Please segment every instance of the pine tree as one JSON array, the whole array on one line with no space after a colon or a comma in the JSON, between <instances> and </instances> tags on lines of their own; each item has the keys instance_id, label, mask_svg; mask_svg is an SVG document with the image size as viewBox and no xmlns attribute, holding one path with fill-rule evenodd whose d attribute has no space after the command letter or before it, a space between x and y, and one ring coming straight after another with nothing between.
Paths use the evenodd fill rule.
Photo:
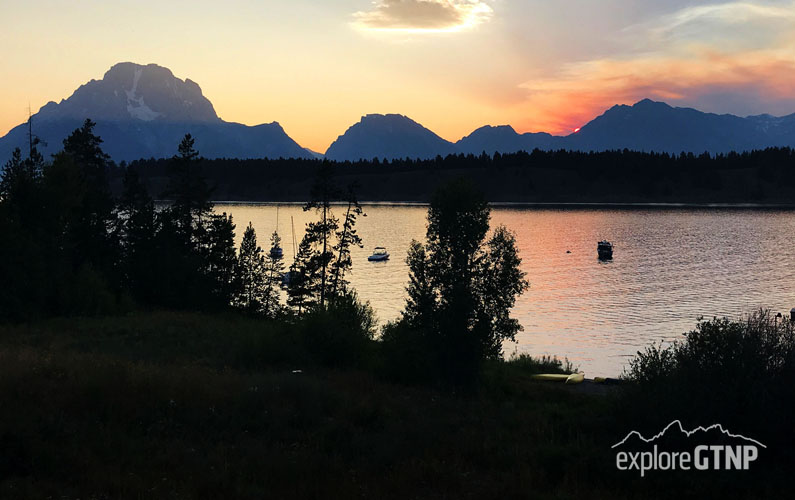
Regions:
<instances>
[{"instance_id":1,"label":"pine tree","mask_svg":"<svg viewBox=\"0 0 795 500\"><path fill-rule=\"evenodd\" d=\"M338 254L331 267L332 280L331 287L331 291L332 297L346 293L349 284L345 277L346 273L351 271L352 263L350 250L352 246L363 247L362 240L357 233L355 226L358 217L365 215L356 197L355 193L354 186L349 186L347 192L347 208L343 221L342 228L336 231L337 242L333 249Z\"/></svg>"},{"instance_id":2,"label":"pine tree","mask_svg":"<svg viewBox=\"0 0 795 500\"><path fill-rule=\"evenodd\" d=\"M235 226L231 216L224 214L211 214L206 224L206 230L202 235L199 243L203 266L202 271L207 280L211 295L216 299L214 307L226 307L231 303L234 268L237 260L234 242L234 232Z\"/></svg>"},{"instance_id":3,"label":"pine tree","mask_svg":"<svg viewBox=\"0 0 795 500\"><path fill-rule=\"evenodd\" d=\"M323 162L316 175L314 183L311 189L311 200L304 207L304 212L313 209L321 215L320 221L307 225L307 234L314 243L319 247L310 260L310 269L315 269L319 272L320 282L318 288L320 306L324 308L329 289L328 270L333 259L333 255L329 241L339 225L339 221L333 215L331 211L331 202L339 197L339 191L333 181L333 169L330 162Z\"/></svg>"},{"instance_id":4,"label":"pine tree","mask_svg":"<svg viewBox=\"0 0 795 500\"><path fill-rule=\"evenodd\" d=\"M157 286L157 280L152 263L163 257L158 254L155 244L157 226L154 202L141 182L137 173L128 167L123 178L123 189L117 209L119 226L117 234L121 243L122 253L124 283L136 299L142 302L151 302L151 290Z\"/></svg>"},{"instance_id":5,"label":"pine tree","mask_svg":"<svg viewBox=\"0 0 795 500\"><path fill-rule=\"evenodd\" d=\"M265 257L265 285L263 305L263 311L266 316L270 318L276 317L280 311L280 290L284 268L283 255L281 251L281 239L275 230L271 236L271 243L270 250Z\"/></svg>"},{"instance_id":6,"label":"pine tree","mask_svg":"<svg viewBox=\"0 0 795 500\"><path fill-rule=\"evenodd\" d=\"M267 280L265 259L261 248L257 243L256 233L250 222L245 231L240 247L235 268L235 289L232 299L232 305L237 308L250 313L258 313L263 310L267 295L266 288Z\"/></svg>"},{"instance_id":7,"label":"pine tree","mask_svg":"<svg viewBox=\"0 0 795 500\"><path fill-rule=\"evenodd\" d=\"M171 159L169 181L163 196L173 201L169 209L172 213L172 218L177 227L178 231L188 246L203 238L206 231L205 224L213 209L210 199L211 192L199 170L199 154L194 147L195 141L191 135L187 134L182 140L178 147L178 154Z\"/></svg>"},{"instance_id":8,"label":"pine tree","mask_svg":"<svg viewBox=\"0 0 795 500\"><path fill-rule=\"evenodd\" d=\"M53 163L60 162L63 175L71 182L71 186L61 185L59 180L53 179L50 187L66 196L62 201L66 201L67 215L65 227L69 244L73 245L71 255L75 269L85 267L100 274L111 286L120 283L119 264L120 250L117 239L112 235L118 225L116 220L115 203L110 188L107 175L110 164L110 157L101 149L102 139L94 133L95 123L87 119L81 127L75 130L63 141L64 148L62 155L56 155Z\"/></svg>"},{"instance_id":9,"label":"pine tree","mask_svg":"<svg viewBox=\"0 0 795 500\"><path fill-rule=\"evenodd\" d=\"M315 305L315 300L314 291L319 281L319 277L312 264L313 248L314 244L310 233L306 233L298 247L298 252L293 263L290 268L289 274L288 295L287 303L289 307L293 308L296 313L300 315Z\"/></svg>"}]
</instances>

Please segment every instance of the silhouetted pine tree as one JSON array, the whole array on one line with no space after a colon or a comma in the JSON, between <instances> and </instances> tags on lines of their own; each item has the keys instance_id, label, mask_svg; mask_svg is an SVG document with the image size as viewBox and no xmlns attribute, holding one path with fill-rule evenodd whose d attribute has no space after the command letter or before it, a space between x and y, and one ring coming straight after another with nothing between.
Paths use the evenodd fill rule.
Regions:
<instances>
[{"instance_id":1,"label":"silhouetted pine tree","mask_svg":"<svg viewBox=\"0 0 795 500\"><path fill-rule=\"evenodd\" d=\"M309 233L306 233L298 247L298 252L293 263L290 267L287 304L299 315L312 308L316 302L314 292L319 281L319 276L316 268L312 265L313 249L313 242Z\"/></svg>"},{"instance_id":2,"label":"silhouetted pine tree","mask_svg":"<svg viewBox=\"0 0 795 500\"><path fill-rule=\"evenodd\" d=\"M123 182L123 190L117 207L119 226L118 234L121 242L123 267L124 283L135 299L143 303L152 303L152 290L157 284L158 279L154 263L162 257L157 253L156 242L156 235L157 229L154 202L141 182L137 173L131 169L127 169Z\"/></svg>"},{"instance_id":3,"label":"silhouetted pine tree","mask_svg":"<svg viewBox=\"0 0 795 500\"><path fill-rule=\"evenodd\" d=\"M59 160L65 162L65 168L75 168L73 181L77 182L76 198L72 207L67 229L71 232L72 242L75 246L73 255L76 265L87 264L110 279L115 279L115 269L119 256L118 241L111 235L116 227L114 204L108 181L107 174L111 158L101 150L102 139L94 134L95 123L87 119L82 126L71 133L64 141L63 157Z\"/></svg>"},{"instance_id":4,"label":"silhouetted pine tree","mask_svg":"<svg viewBox=\"0 0 795 500\"><path fill-rule=\"evenodd\" d=\"M311 199L304 207L304 211L314 210L319 213L321 217L319 221L307 225L307 236L310 242L318 247L309 260L309 269L317 271L319 275L318 296L320 306L324 308L329 289L328 270L333 259L333 255L329 241L339 226L339 222L331 212L331 202L339 197L339 190L333 180L333 169L330 162L323 162L317 171L311 191Z\"/></svg>"},{"instance_id":5,"label":"silhouetted pine tree","mask_svg":"<svg viewBox=\"0 0 795 500\"><path fill-rule=\"evenodd\" d=\"M266 299L266 291L267 279L265 258L262 249L257 243L256 233L250 222L244 233L240 247L235 268L235 288L232 301L234 307L250 313L258 313L263 310Z\"/></svg>"},{"instance_id":6,"label":"silhouetted pine tree","mask_svg":"<svg viewBox=\"0 0 795 500\"><path fill-rule=\"evenodd\" d=\"M224 214L211 214L204 227L206 228L199 243L203 266L202 271L209 283L211 296L215 299L214 307L220 308L229 306L232 298L234 270L237 258L234 243L234 231L235 227L231 215Z\"/></svg>"},{"instance_id":7,"label":"silhouetted pine tree","mask_svg":"<svg viewBox=\"0 0 795 500\"><path fill-rule=\"evenodd\" d=\"M276 317L281 312L280 297L280 289L282 281L282 275L284 271L284 262L283 255L281 251L281 239L275 230L271 236L271 242L270 249L265 258L265 286L263 304L263 311L266 316L272 318Z\"/></svg>"},{"instance_id":8,"label":"silhouetted pine tree","mask_svg":"<svg viewBox=\"0 0 795 500\"><path fill-rule=\"evenodd\" d=\"M195 141L191 135L187 134L178 145L178 154L172 158L169 179L166 190L162 195L166 198L171 199L172 203L169 209L172 221L176 226L177 233L181 235L187 245L201 239L205 230L204 224L212 212L213 206L210 200L211 191L200 171L199 160L199 154L194 147Z\"/></svg>"},{"instance_id":9,"label":"silhouetted pine tree","mask_svg":"<svg viewBox=\"0 0 795 500\"><path fill-rule=\"evenodd\" d=\"M50 306L51 285L47 282L50 247L46 242L47 233L44 218L46 214L43 207L41 169L37 162L30 159L23 160L20 149L16 149L0 174L0 265L0 320L29 318L40 314Z\"/></svg>"},{"instance_id":10,"label":"silhouetted pine tree","mask_svg":"<svg viewBox=\"0 0 795 500\"><path fill-rule=\"evenodd\" d=\"M356 197L354 186L350 185L347 191L347 207L341 228L336 231L337 242L333 248L337 255L331 267L332 282L331 283L331 294L335 296L346 293L349 284L345 276L352 269L352 262L350 250L352 246L357 246L361 248L363 246L361 237L358 235L355 227L358 217L365 215Z\"/></svg>"}]
</instances>

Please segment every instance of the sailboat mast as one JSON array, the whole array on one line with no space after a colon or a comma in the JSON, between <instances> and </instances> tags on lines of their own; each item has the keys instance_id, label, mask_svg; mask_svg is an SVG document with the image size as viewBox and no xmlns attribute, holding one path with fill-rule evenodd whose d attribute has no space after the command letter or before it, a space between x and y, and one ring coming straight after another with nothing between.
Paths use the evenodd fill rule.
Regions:
<instances>
[{"instance_id":1,"label":"sailboat mast","mask_svg":"<svg viewBox=\"0 0 795 500\"><path fill-rule=\"evenodd\" d=\"M294 224L294 220L292 215L291 217L291 225L293 253L293 260L295 260L296 256L296 242Z\"/></svg>"}]
</instances>

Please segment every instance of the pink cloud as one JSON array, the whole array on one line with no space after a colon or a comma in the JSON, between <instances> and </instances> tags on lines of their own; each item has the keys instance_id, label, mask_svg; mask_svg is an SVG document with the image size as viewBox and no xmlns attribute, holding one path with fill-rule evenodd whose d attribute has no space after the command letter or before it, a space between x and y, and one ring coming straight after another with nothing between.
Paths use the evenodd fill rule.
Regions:
<instances>
[{"instance_id":1,"label":"pink cloud","mask_svg":"<svg viewBox=\"0 0 795 500\"><path fill-rule=\"evenodd\" d=\"M766 51L750 51L728 55L704 50L684 59L669 57L651 57L620 60L604 59L569 65L557 75L527 81L520 86L529 93L521 108L526 110L524 122L517 125L524 130L543 130L553 133L569 133L615 104L630 104L645 98L664 100L672 104L696 105L700 102L709 102L709 97L718 94L724 96L736 93L755 96L767 104L770 112L792 113L795 109L776 110L777 103L790 102L795 106L795 59L788 52ZM726 109L720 111L729 113L734 110ZM739 108L733 112L743 113Z\"/></svg>"}]
</instances>

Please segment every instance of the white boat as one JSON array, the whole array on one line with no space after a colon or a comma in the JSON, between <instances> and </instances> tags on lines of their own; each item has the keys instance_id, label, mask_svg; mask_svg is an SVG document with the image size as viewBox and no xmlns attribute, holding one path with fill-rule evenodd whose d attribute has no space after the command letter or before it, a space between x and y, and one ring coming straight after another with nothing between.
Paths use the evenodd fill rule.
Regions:
<instances>
[{"instance_id":1,"label":"white boat","mask_svg":"<svg viewBox=\"0 0 795 500\"><path fill-rule=\"evenodd\" d=\"M381 247L376 247L374 250L372 255L368 257L368 261L384 261L389 259L389 254L386 249L387 248Z\"/></svg>"}]
</instances>

